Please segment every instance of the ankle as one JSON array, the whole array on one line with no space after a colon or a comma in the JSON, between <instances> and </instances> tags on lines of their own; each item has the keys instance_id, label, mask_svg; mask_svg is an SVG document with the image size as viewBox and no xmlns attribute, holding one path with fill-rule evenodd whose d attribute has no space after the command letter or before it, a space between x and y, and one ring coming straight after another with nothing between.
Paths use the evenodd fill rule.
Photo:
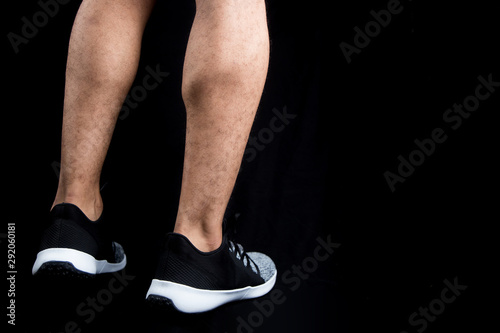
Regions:
<instances>
[{"instance_id":1,"label":"ankle","mask_svg":"<svg viewBox=\"0 0 500 333\"><path fill-rule=\"evenodd\" d=\"M84 191L80 189L78 190L65 189L59 188L57 192L56 196L51 209L56 205L62 203L70 203L76 205L90 220L95 221L101 216L103 209L103 202L99 190L90 190Z\"/></svg>"},{"instance_id":2,"label":"ankle","mask_svg":"<svg viewBox=\"0 0 500 333\"><path fill-rule=\"evenodd\" d=\"M186 236L195 247L199 250L203 252L208 252L213 251L217 249L221 246L222 242L222 230L212 230L208 232L207 231L197 227L193 228L185 228L176 224L173 232Z\"/></svg>"}]
</instances>

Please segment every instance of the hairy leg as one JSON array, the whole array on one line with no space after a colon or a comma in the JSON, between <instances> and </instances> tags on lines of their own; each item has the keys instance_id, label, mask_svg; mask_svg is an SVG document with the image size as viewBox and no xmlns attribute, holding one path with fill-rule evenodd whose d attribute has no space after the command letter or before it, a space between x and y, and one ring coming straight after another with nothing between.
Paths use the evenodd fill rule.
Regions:
<instances>
[{"instance_id":1,"label":"hairy leg","mask_svg":"<svg viewBox=\"0 0 500 333\"><path fill-rule=\"evenodd\" d=\"M182 87L182 95L186 106L187 118L186 145L180 202L174 231L186 235L196 247L202 251L210 251L219 247L222 239L222 221L241 163L244 151L266 79L269 57L269 40L265 4L264 0L196 0L196 14L189 39L185 58Z\"/></svg>"},{"instance_id":2,"label":"hairy leg","mask_svg":"<svg viewBox=\"0 0 500 333\"><path fill-rule=\"evenodd\" d=\"M101 171L120 109L136 75L143 31L156 0L84 0L77 14L72 31L69 46L66 74L66 82L63 119L61 157L61 170L57 193L53 205L63 202L76 204L92 220L97 219L102 212L103 205L99 190L99 183Z\"/></svg>"}]
</instances>

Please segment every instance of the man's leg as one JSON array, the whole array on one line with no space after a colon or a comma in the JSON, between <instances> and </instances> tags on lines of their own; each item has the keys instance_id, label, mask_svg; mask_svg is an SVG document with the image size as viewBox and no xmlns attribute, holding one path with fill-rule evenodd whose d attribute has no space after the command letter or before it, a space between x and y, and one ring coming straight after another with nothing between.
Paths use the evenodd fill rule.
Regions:
<instances>
[{"instance_id":1,"label":"man's leg","mask_svg":"<svg viewBox=\"0 0 500 333\"><path fill-rule=\"evenodd\" d=\"M100 174L119 112L136 74L140 54L141 38L155 0L84 0L78 12L73 28L70 41L66 74L66 83L63 118L61 164L60 178L57 192L53 206L63 202L76 204L91 220L96 220L101 214L103 205L99 190Z\"/></svg>"},{"instance_id":2,"label":"man's leg","mask_svg":"<svg viewBox=\"0 0 500 333\"><path fill-rule=\"evenodd\" d=\"M187 127L184 166L180 200L174 232L167 234L163 251L146 297L151 303L175 307L180 312L193 313L208 311L232 301L256 298L268 293L276 283L277 271L273 260L261 252L245 252L242 246L222 236L222 221L241 163L251 127L264 85L268 66L269 44L264 0L196 0L197 10L187 48L183 74L182 93L187 113Z\"/></svg>"},{"instance_id":3,"label":"man's leg","mask_svg":"<svg viewBox=\"0 0 500 333\"><path fill-rule=\"evenodd\" d=\"M269 55L269 40L264 0L196 0L196 14L189 39L184 65L182 93L187 113L187 126L185 155L180 202L174 231L184 235L201 251L210 251L218 248L222 240L222 219L238 173L249 134L261 96L267 74Z\"/></svg>"}]
</instances>

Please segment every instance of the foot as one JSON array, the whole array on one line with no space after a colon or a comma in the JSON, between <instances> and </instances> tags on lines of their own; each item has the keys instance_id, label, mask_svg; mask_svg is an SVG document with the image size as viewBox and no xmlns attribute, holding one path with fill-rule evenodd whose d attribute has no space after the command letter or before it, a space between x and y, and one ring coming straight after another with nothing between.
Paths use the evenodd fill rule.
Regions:
<instances>
[{"instance_id":1,"label":"foot","mask_svg":"<svg viewBox=\"0 0 500 333\"><path fill-rule=\"evenodd\" d=\"M52 208L50 225L43 233L39 252L32 270L33 275L40 273L53 273L59 275L70 275L80 277L90 277L98 274L118 271L124 268L126 264L126 257L120 244L111 241L104 228L102 215L97 221L91 221L77 206L67 203L61 203Z\"/></svg>"},{"instance_id":2,"label":"foot","mask_svg":"<svg viewBox=\"0 0 500 333\"><path fill-rule=\"evenodd\" d=\"M190 313L196 313L208 311L229 302L259 297L264 295L270 291L276 282L277 271L274 262L267 256L261 253L255 252L246 253L242 246L224 238L220 247L214 251L208 252L200 252L185 236L175 233L168 233L166 240L165 247L160 259L155 276L147 293L146 297L148 301L162 305L172 306L181 312Z\"/></svg>"}]
</instances>

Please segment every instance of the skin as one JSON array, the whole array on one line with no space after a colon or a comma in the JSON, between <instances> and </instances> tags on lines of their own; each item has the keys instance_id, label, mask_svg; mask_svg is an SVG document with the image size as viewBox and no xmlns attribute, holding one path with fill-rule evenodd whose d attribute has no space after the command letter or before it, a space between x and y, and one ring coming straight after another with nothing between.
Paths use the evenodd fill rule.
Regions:
<instances>
[{"instance_id":1,"label":"skin","mask_svg":"<svg viewBox=\"0 0 500 333\"><path fill-rule=\"evenodd\" d=\"M185 156L180 201L174 231L186 235L201 252L218 249L222 240L222 219L240 167L244 151L266 79L269 57L269 42L264 0L197 0L195 17L187 46L182 83L182 93L187 115ZM103 204L99 191L99 180L102 167L121 106L133 82L137 69L143 31L154 4L154 0L124 0L106 1L84 0L75 20L69 47L63 120L61 174L54 205L63 202L75 203L93 221L102 214Z\"/></svg>"}]
</instances>

